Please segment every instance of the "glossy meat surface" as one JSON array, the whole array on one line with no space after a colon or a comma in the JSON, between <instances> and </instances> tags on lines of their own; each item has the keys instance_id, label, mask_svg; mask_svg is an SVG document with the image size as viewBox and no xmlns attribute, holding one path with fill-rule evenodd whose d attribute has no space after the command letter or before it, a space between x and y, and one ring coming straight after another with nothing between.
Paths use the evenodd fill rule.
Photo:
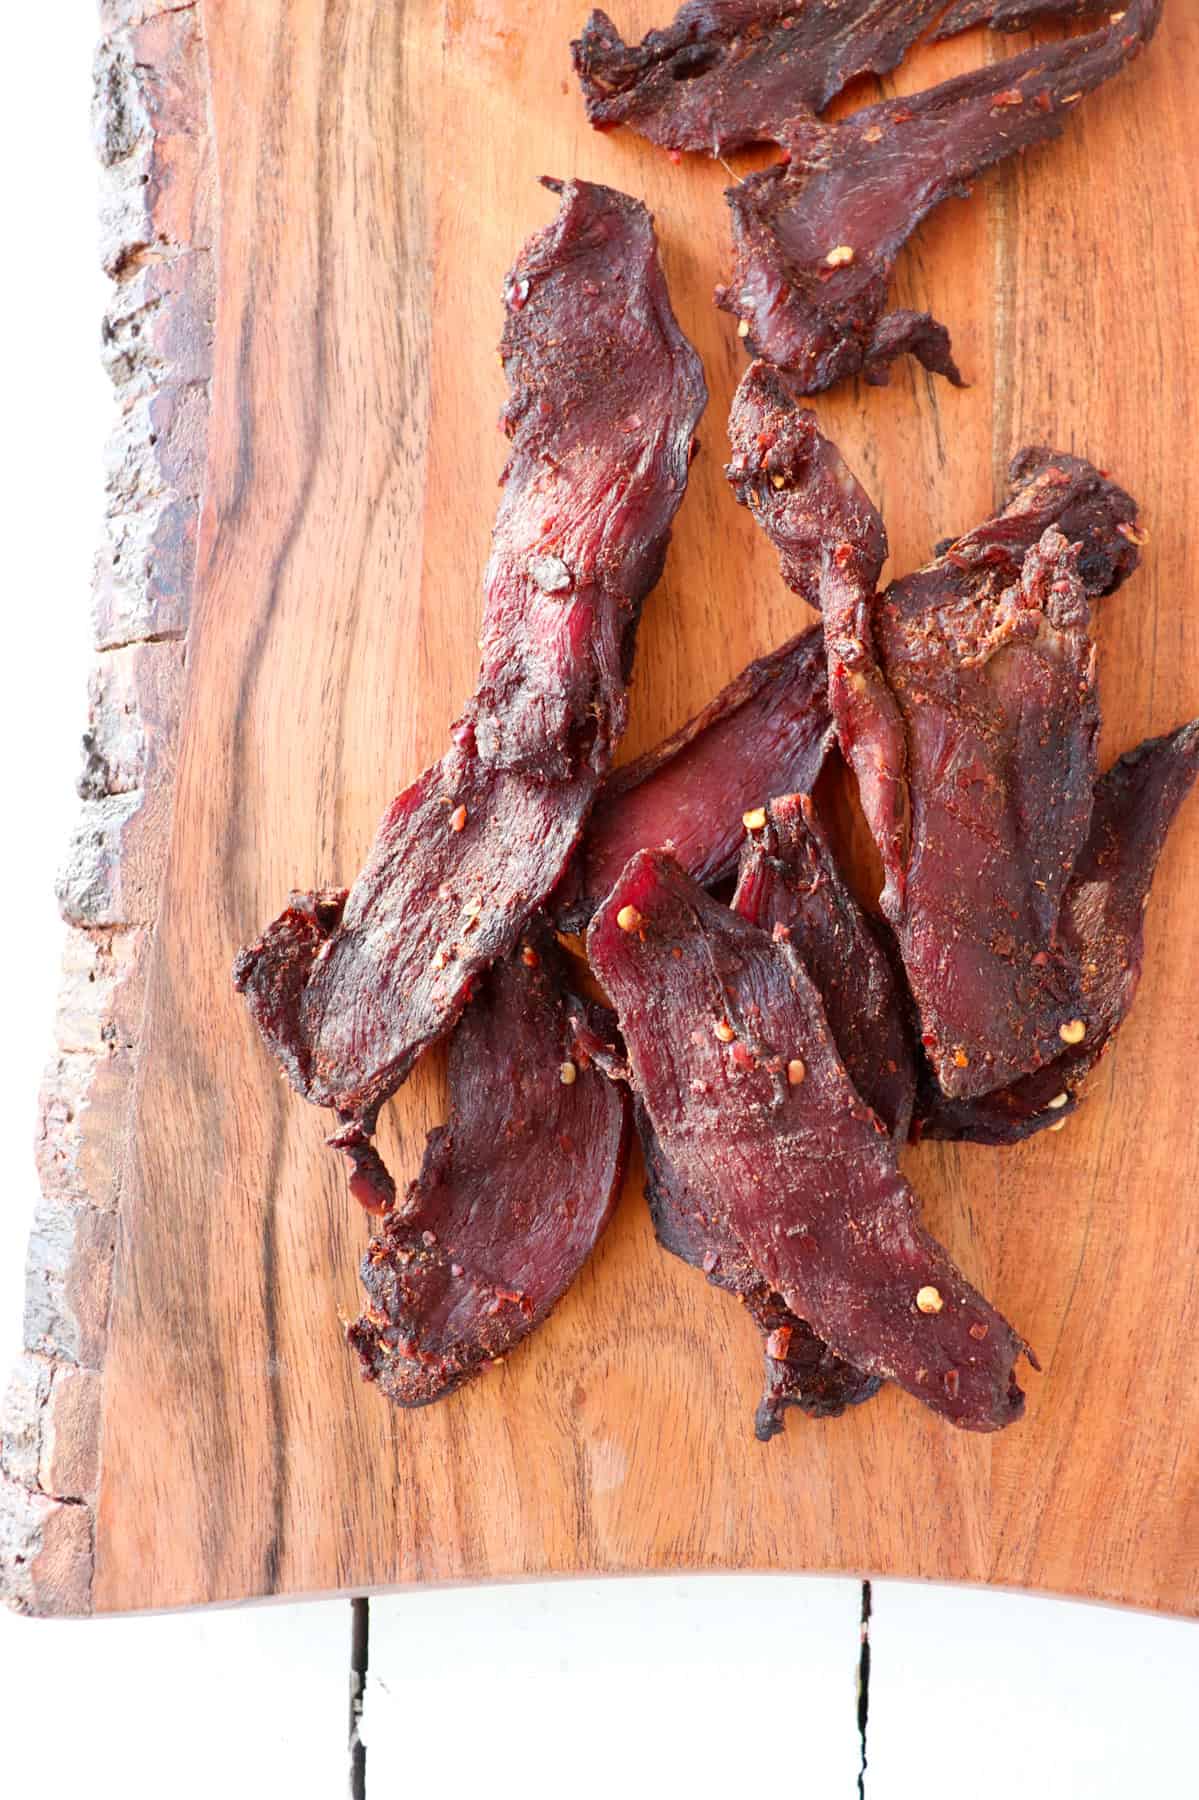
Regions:
<instances>
[{"instance_id":1,"label":"glossy meat surface","mask_svg":"<svg viewBox=\"0 0 1199 1800\"><path fill-rule=\"evenodd\" d=\"M728 285L716 291L717 304L740 320L747 350L797 374L804 391L812 394L859 373L870 382L886 382L893 358L909 351L931 370L960 383L946 328L926 314L886 311L890 275L899 251L918 224L947 196L966 193L973 177L1009 156L1053 139L1076 101L1113 76L1153 36L1163 0L1131 0L1121 18L1082 37L1044 46L962 75L919 94L877 103L831 125L798 115L787 130L787 160L747 177L725 193L733 223L734 269Z\"/></svg>"},{"instance_id":2,"label":"glossy meat surface","mask_svg":"<svg viewBox=\"0 0 1199 1800\"><path fill-rule=\"evenodd\" d=\"M392 802L361 874L346 895L294 896L288 909L237 962L235 977L265 1038L302 1095L338 1112L359 1166L380 1104L401 1083L423 1049L453 1026L478 975L511 948L525 920L561 877L625 723L626 694L640 605L661 571L706 394L700 364L671 314L650 215L640 203L605 187L577 181L560 186L559 215L528 242L508 278L502 356L511 391L504 422L512 443L486 576L480 675L445 756Z\"/></svg>"},{"instance_id":3,"label":"glossy meat surface","mask_svg":"<svg viewBox=\"0 0 1199 1800\"><path fill-rule=\"evenodd\" d=\"M832 737L823 635L818 625L750 665L689 722L637 760L608 776L590 818L581 852L555 900L555 916L564 930L582 928L636 849L671 846L674 857L697 881L710 886L734 871L743 836L742 815L778 793L811 790L823 764Z\"/></svg>"},{"instance_id":4,"label":"glossy meat surface","mask_svg":"<svg viewBox=\"0 0 1199 1800\"><path fill-rule=\"evenodd\" d=\"M1144 951L1144 916L1157 863L1173 821L1199 770L1199 721L1193 721L1168 736L1148 740L1121 758L1096 784L1090 832L1067 889L1061 924L1063 938L1078 959L1086 1034L1079 1045L1065 1048L1050 1064L1008 1086L972 1100L952 1101L932 1087L917 1131L920 1136L993 1144L1012 1144L1064 1120L1077 1105L1083 1084L1131 1008L1140 978Z\"/></svg>"},{"instance_id":5,"label":"glossy meat surface","mask_svg":"<svg viewBox=\"0 0 1199 1800\"><path fill-rule=\"evenodd\" d=\"M929 22L942 12L947 0L839 0L834 8L815 0L687 0L668 27L650 31L639 45L626 45L606 13L593 10L571 50L590 122L599 129L624 124L663 147L721 155L750 144L780 139L788 121L801 111L819 112L856 76L893 70Z\"/></svg>"},{"instance_id":6,"label":"glossy meat surface","mask_svg":"<svg viewBox=\"0 0 1199 1800\"><path fill-rule=\"evenodd\" d=\"M812 797L794 794L771 803L763 826L748 833L732 907L743 917L791 943L819 994L837 1050L858 1093L880 1118L897 1145L906 1141L916 1087L916 1064L907 1024L909 1004L881 934L884 928L869 919L846 884Z\"/></svg>"},{"instance_id":7,"label":"glossy meat surface","mask_svg":"<svg viewBox=\"0 0 1199 1800\"><path fill-rule=\"evenodd\" d=\"M629 1124L628 1094L577 1051L574 1019L610 1036L610 1019L569 990L568 961L543 923L533 921L521 948L494 966L456 1028L449 1052L450 1121L430 1134L421 1171L400 1203L386 1213L370 1242L361 1271L370 1306L347 1334L365 1375L396 1403L415 1407L445 1396L485 1365L508 1354L538 1326L578 1274L612 1213L623 1176Z\"/></svg>"},{"instance_id":8,"label":"glossy meat surface","mask_svg":"<svg viewBox=\"0 0 1199 1800\"><path fill-rule=\"evenodd\" d=\"M1118 9L1108 0L957 0L933 33L934 39L945 39L977 25L986 25L995 30L1016 32L1035 24L1110 14Z\"/></svg>"},{"instance_id":9,"label":"glossy meat surface","mask_svg":"<svg viewBox=\"0 0 1199 1800\"><path fill-rule=\"evenodd\" d=\"M715 902L662 853L641 852L593 919L587 942L592 965L616 1007L637 1091L673 1169L729 1226L769 1286L839 1354L867 1374L895 1380L939 1413L964 1428L995 1430L1019 1416L1024 1402L1013 1372L1023 1343L919 1224L915 1195L899 1173L886 1128L855 1091L838 1053L818 996L795 951Z\"/></svg>"},{"instance_id":10,"label":"glossy meat surface","mask_svg":"<svg viewBox=\"0 0 1199 1800\"><path fill-rule=\"evenodd\" d=\"M636 1118L644 1156L646 1196L658 1241L664 1249L704 1273L709 1281L743 1303L762 1333L764 1344L764 1387L754 1420L755 1436L764 1443L784 1429L784 1409L792 1405L812 1419L836 1418L849 1407L873 1397L881 1384L879 1377L866 1375L832 1351L765 1281L730 1228L723 1212L707 1207L700 1196L677 1176L660 1145L643 1106L637 1105Z\"/></svg>"}]
</instances>

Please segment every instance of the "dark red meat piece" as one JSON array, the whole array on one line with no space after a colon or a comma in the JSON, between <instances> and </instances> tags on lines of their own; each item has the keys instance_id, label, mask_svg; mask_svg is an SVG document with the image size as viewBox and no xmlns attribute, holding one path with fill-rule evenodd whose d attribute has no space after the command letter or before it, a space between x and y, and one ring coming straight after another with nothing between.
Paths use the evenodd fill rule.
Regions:
<instances>
[{"instance_id":1,"label":"dark red meat piece","mask_svg":"<svg viewBox=\"0 0 1199 1800\"><path fill-rule=\"evenodd\" d=\"M1167 736L1149 740L1123 756L1096 784L1089 839L1071 877L1061 918L1061 934L1079 961L1087 1031L1080 1045L1064 1049L1051 1063L1007 1087L971 1100L951 1101L932 1084L918 1135L992 1144L1011 1144L1064 1120L1078 1103L1080 1088L1132 1006L1141 972L1144 948L1144 912L1160 853L1177 812L1199 772L1199 720Z\"/></svg>"},{"instance_id":2,"label":"dark red meat piece","mask_svg":"<svg viewBox=\"0 0 1199 1800\"><path fill-rule=\"evenodd\" d=\"M668 148L721 155L750 144L776 139L798 111L820 111L854 78L865 73L884 74L895 68L926 25L942 11L947 0L839 0L835 7L806 0L686 0L669 27L649 32L640 45L626 45L606 13L593 10L571 50L590 122L599 129L626 123L647 139Z\"/></svg>"},{"instance_id":3,"label":"dark red meat piece","mask_svg":"<svg viewBox=\"0 0 1199 1800\"><path fill-rule=\"evenodd\" d=\"M1079 38L1035 49L953 79L917 95L880 102L831 125L798 114L785 134L788 159L749 176L726 193L733 220L734 272L727 286L717 290L716 303L743 322L747 350L795 372L805 392L814 393L859 372L870 382L885 382L894 357L908 350L930 369L960 383L946 329L925 313L885 313L890 275L899 251L917 225L948 195L968 193L967 183L993 163L1057 136L1070 106L1112 76L1149 41L1158 23L1162 0L1131 0L1121 20Z\"/></svg>"},{"instance_id":4,"label":"dark red meat piece","mask_svg":"<svg viewBox=\"0 0 1199 1800\"><path fill-rule=\"evenodd\" d=\"M971 1429L995 1429L1019 1417L1024 1400L1013 1373L1023 1343L919 1225L915 1195L899 1173L886 1128L855 1091L833 1041L820 999L792 945L778 942L711 898L660 851L636 855L593 920L587 941L592 964L616 1006L636 1088L672 1168L728 1226L768 1285L838 1353L867 1374L894 1379L951 1421ZM789 1064L802 1058L803 1079L789 1079Z\"/></svg>"},{"instance_id":5,"label":"dark red meat piece","mask_svg":"<svg viewBox=\"0 0 1199 1800\"><path fill-rule=\"evenodd\" d=\"M420 1406L452 1392L485 1364L507 1355L539 1325L576 1277L612 1214L623 1175L629 1128L628 1094L576 1050L575 1018L602 1036L611 1036L611 1018L568 990L567 960L545 924L533 921L521 949L495 965L457 1026L449 1049L450 1121L430 1134L421 1171L401 1202L386 1213L370 1243L360 1272L371 1305L347 1333L367 1377L398 1405ZM562 1081L568 1064L575 1077Z\"/></svg>"},{"instance_id":6,"label":"dark red meat piece","mask_svg":"<svg viewBox=\"0 0 1199 1800\"><path fill-rule=\"evenodd\" d=\"M741 916L791 943L819 994L837 1049L856 1090L882 1121L898 1145L907 1139L915 1092L916 1066L907 1024L908 999L882 937L883 926L870 920L846 885L811 796L802 793L771 802L764 825L748 834L732 906Z\"/></svg>"},{"instance_id":7,"label":"dark red meat piece","mask_svg":"<svg viewBox=\"0 0 1199 1800\"><path fill-rule=\"evenodd\" d=\"M755 424L763 415L761 389L770 386L772 434L768 449L742 449L730 471L738 495L769 492L756 514L783 552L783 571L796 590L823 603L833 716L884 864L883 909L896 931L934 1073L944 1093L965 1099L1005 1085L1060 1055L1062 1029L1086 1018L1077 957L1057 930L1066 884L1089 831L1097 722L1088 600L1117 586L1136 565L1140 534L1134 501L1088 464L1042 450L1026 450L1013 463L1014 490L1000 515L952 543L934 563L874 597L878 541L859 488L827 480L828 455L812 453L813 421L795 399L786 411L787 382L754 369L734 401L733 441L746 442L738 412ZM824 552L805 554L797 570L790 547L808 540ZM769 459L787 470L782 489L774 489Z\"/></svg>"},{"instance_id":8,"label":"dark red meat piece","mask_svg":"<svg viewBox=\"0 0 1199 1800\"><path fill-rule=\"evenodd\" d=\"M761 1276L730 1229L724 1213L707 1208L700 1197L676 1176L658 1141L642 1105L637 1104L636 1117L644 1155L647 1199L659 1243L669 1252L707 1275L708 1281L742 1301L763 1334L765 1374L763 1395L755 1413L755 1436L764 1443L784 1428L784 1408L794 1406L813 1420L831 1418L872 1397L882 1384L879 1378L861 1372L830 1349L805 1322L799 1319Z\"/></svg>"},{"instance_id":9,"label":"dark red meat piece","mask_svg":"<svg viewBox=\"0 0 1199 1800\"><path fill-rule=\"evenodd\" d=\"M610 774L593 809L579 856L555 898L555 915L563 929L581 929L636 849L670 846L676 859L697 881L711 886L734 871L743 836L742 815L777 793L811 790L823 764L832 738L823 635L818 625L750 665L690 721L643 756Z\"/></svg>"},{"instance_id":10,"label":"dark red meat piece","mask_svg":"<svg viewBox=\"0 0 1199 1800\"><path fill-rule=\"evenodd\" d=\"M734 907L744 919L789 938L820 994L832 1034L854 1085L899 1143L907 1137L915 1084L914 1062L905 1023L906 1001L880 940L845 885L809 795L795 795L773 802L763 826L752 831L745 845ZM647 1195L658 1239L666 1249L704 1271L710 1281L741 1298L766 1338L766 1385L755 1423L756 1435L764 1441L783 1428L783 1407L792 1403L812 1417L830 1417L874 1394L880 1383L837 1356L762 1278L721 1214L714 1214L675 1174L640 1106L637 1118L647 1169Z\"/></svg>"},{"instance_id":11,"label":"dark red meat piece","mask_svg":"<svg viewBox=\"0 0 1199 1800\"><path fill-rule=\"evenodd\" d=\"M671 314L650 216L642 204L603 186L548 183L562 196L558 217L528 242L507 280L503 359L511 390L504 421L512 443L486 577L480 677L444 757L392 803L361 874L350 891L293 897L287 910L237 962L235 977L265 1038L304 1097L337 1110L360 1177L379 1106L402 1082L423 1049L453 1026L479 974L510 949L527 917L560 879L624 726L635 633L642 602L661 572L674 516L684 492L695 426L706 398L700 363ZM373 1166L364 1178L387 1182Z\"/></svg>"},{"instance_id":12,"label":"dark red meat piece","mask_svg":"<svg viewBox=\"0 0 1199 1800\"><path fill-rule=\"evenodd\" d=\"M1062 19L1071 20L1120 10L1111 0L957 0L933 34L935 40L946 39L976 25L986 24L993 29L1012 32L1022 30L1034 24Z\"/></svg>"}]
</instances>

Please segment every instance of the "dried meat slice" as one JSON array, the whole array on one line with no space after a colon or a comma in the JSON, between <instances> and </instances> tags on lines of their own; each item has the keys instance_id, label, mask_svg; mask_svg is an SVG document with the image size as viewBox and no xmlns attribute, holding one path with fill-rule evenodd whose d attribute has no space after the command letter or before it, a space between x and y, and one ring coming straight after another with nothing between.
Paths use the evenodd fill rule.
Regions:
<instances>
[{"instance_id":1,"label":"dried meat slice","mask_svg":"<svg viewBox=\"0 0 1199 1800\"><path fill-rule=\"evenodd\" d=\"M997 31L1014 32L1053 20L1073 20L1116 11L1111 0L957 0L933 34L934 40L946 39L977 25L986 25Z\"/></svg>"},{"instance_id":2,"label":"dried meat slice","mask_svg":"<svg viewBox=\"0 0 1199 1800\"><path fill-rule=\"evenodd\" d=\"M754 1415L755 1437L765 1443L784 1429L784 1409L793 1406L812 1419L831 1419L874 1396L881 1385L880 1377L865 1374L832 1350L764 1280L733 1233L723 1213L708 1208L698 1194L679 1179L661 1147L643 1106L638 1102L635 1114L645 1162L646 1197L660 1246L706 1275L709 1282L741 1301L764 1336L765 1389Z\"/></svg>"},{"instance_id":3,"label":"dried meat slice","mask_svg":"<svg viewBox=\"0 0 1199 1800\"><path fill-rule=\"evenodd\" d=\"M798 111L820 112L853 79L866 73L884 74L895 68L924 28L943 11L947 0L840 0L835 9L806 0L686 0L669 27L650 31L639 45L626 45L606 13L593 10L571 50L590 123L601 130L624 124L661 146L719 156L754 143L776 140Z\"/></svg>"},{"instance_id":4,"label":"dried meat slice","mask_svg":"<svg viewBox=\"0 0 1199 1800\"><path fill-rule=\"evenodd\" d=\"M972 178L1006 157L1055 138L1073 104L1114 75L1151 39L1160 17L1162 0L1132 0L1116 21L1082 37L1040 47L961 76L918 94L875 104L831 125L798 114L786 132L787 159L749 176L726 193L733 220L734 270L728 285L717 290L716 303L737 318L747 350L795 373L805 393L815 393L859 372L869 382L886 382L893 358L908 351L928 368L960 384L946 329L927 314L886 311L890 275L899 251L918 224L947 196L966 193Z\"/></svg>"},{"instance_id":5,"label":"dried meat slice","mask_svg":"<svg viewBox=\"0 0 1199 1800\"><path fill-rule=\"evenodd\" d=\"M811 790L823 765L832 736L823 634L817 625L746 668L693 719L641 757L610 774L593 809L579 856L555 897L555 918L564 930L581 930L636 849L670 846L675 857L697 881L712 886L734 872L741 844L743 814L777 793Z\"/></svg>"},{"instance_id":6,"label":"dried meat slice","mask_svg":"<svg viewBox=\"0 0 1199 1800\"><path fill-rule=\"evenodd\" d=\"M751 825L732 906L743 918L792 943L819 992L835 1042L856 1088L900 1144L907 1137L915 1088L915 1065L906 1024L906 1000L880 939L844 883L810 795L795 795L773 802ZM667 1250L706 1272L710 1281L741 1298L764 1333L766 1384L755 1422L756 1435L764 1441L783 1429L783 1409L792 1403L813 1418L831 1417L873 1395L880 1383L835 1354L764 1280L722 1216L713 1214L674 1172L641 1106L636 1117L646 1162L648 1199L658 1240Z\"/></svg>"},{"instance_id":7,"label":"dried meat slice","mask_svg":"<svg viewBox=\"0 0 1199 1800\"><path fill-rule=\"evenodd\" d=\"M894 1380L952 1422L970 1429L995 1430L1020 1416L1024 1401L1013 1370L1024 1345L1004 1320L969 1284L919 1223L915 1196L896 1168L895 1151L882 1123L856 1092L837 1051L819 997L796 952L714 901L661 852L640 852L593 919L587 942L592 965L616 1007L637 1090L672 1168L730 1228L765 1281L833 1350L867 1374Z\"/></svg>"},{"instance_id":8,"label":"dried meat slice","mask_svg":"<svg viewBox=\"0 0 1199 1800\"><path fill-rule=\"evenodd\" d=\"M510 949L525 921L562 876L624 725L636 627L643 600L660 575L706 395L699 359L675 323L660 266L651 217L640 202L594 183L547 184L562 196L557 218L527 243L507 281L503 359L511 390L504 421L512 443L486 577L480 678L443 758L393 801L354 887L300 896L237 961L235 978L267 1043L305 1098L336 1111L359 1178L386 1200L387 1179L368 1145L380 1104L401 1084L421 1051L453 1026L479 974Z\"/></svg>"},{"instance_id":9,"label":"dried meat slice","mask_svg":"<svg viewBox=\"0 0 1199 1800\"><path fill-rule=\"evenodd\" d=\"M544 921L531 921L521 948L494 966L457 1026L449 1049L450 1121L429 1135L422 1169L402 1201L385 1213L361 1265L369 1307L347 1333L365 1376L396 1404L419 1407L451 1393L482 1368L508 1355L544 1320L586 1262L614 1209L623 1174L629 1131L628 1094L577 1050L576 1019L603 1038L611 1035L611 1017L570 991L567 960Z\"/></svg>"},{"instance_id":10,"label":"dried meat slice","mask_svg":"<svg viewBox=\"0 0 1199 1800\"><path fill-rule=\"evenodd\" d=\"M1013 465L1013 493L998 516L953 542L934 563L874 596L875 540L857 488L827 482L827 454L812 454L814 423L799 405L798 384L754 366L735 398L732 436L742 447L729 472L739 497L757 497L756 516L782 551L786 579L823 605L833 717L884 865L883 911L895 929L935 1075L945 1094L965 1099L1008 1084L1060 1055L1063 1033L1086 1023L1077 957L1057 932L1065 887L1090 826L1097 721L1088 602L1115 587L1135 568L1142 537L1133 500L1091 465L1041 449L1023 451ZM771 442L758 450L738 414L753 427L763 416L762 387L769 387ZM789 551L796 542L810 544L798 567Z\"/></svg>"},{"instance_id":11,"label":"dried meat slice","mask_svg":"<svg viewBox=\"0 0 1199 1800\"><path fill-rule=\"evenodd\" d=\"M909 1001L882 934L884 927L867 916L847 886L811 795L801 794L774 800L748 834L732 906L741 916L794 946L819 995L839 1054L856 1089L882 1121L897 1145L906 1141L915 1097L916 1064L908 1023Z\"/></svg>"},{"instance_id":12,"label":"dried meat slice","mask_svg":"<svg viewBox=\"0 0 1199 1800\"><path fill-rule=\"evenodd\" d=\"M1193 721L1170 735L1148 740L1122 757L1096 784L1089 840L1073 871L1062 912L1061 931L1079 961L1086 1031L1079 1044L1065 1048L1050 1064L1008 1086L970 1100L950 1100L931 1083L917 1136L1000 1145L1018 1142L1041 1130L1060 1125L1076 1107L1085 1078L1104 1053L1133 1004L1143 964L1145 910L1160 853L1176 815L1199 773L1199 721Z\"/></svg>"}]
</instances>

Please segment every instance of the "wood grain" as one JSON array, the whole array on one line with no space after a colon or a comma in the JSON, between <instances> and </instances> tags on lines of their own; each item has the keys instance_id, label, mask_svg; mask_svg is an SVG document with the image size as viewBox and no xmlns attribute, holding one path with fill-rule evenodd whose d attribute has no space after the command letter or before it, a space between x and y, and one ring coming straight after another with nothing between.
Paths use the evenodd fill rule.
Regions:
<instances>
[{"instance_id":1,"label":"wood grain","mask_svg":"<svg viewBox=\"0 0 1199 1800\"><path fill-rule=\"evenodd\" d=\"M635 1177L601 1250L545 1330L501 1369L436 1409L399 1415L358 1384L340 1338L366 1230L321 1142L326 1122L278 1081L228 981L232 955L296 886L350 880L390 794L436 755L473 678L481 580L500 462L499 287L519 244L552 210L536 176L578 174L642 193L656 213L676 311L704 358L713 397L664 580L645 612L627 754L643 749L802 621L754 524L726 492L724 419L743 353L709 295L727 259L723 169L586 128L566 49L583 6L459 0L379 7L362 0L210 0L205 8L220 181L216 362L198 579L169 857L150 982L105 1371L94 1603L100 1611L462 1579L666 1569L844 1570L1015 1584L1184 1612L1196 1610L1199 1405L1188 1348L1199 1329L1194 1192L1199 1150L1188 1086L1199 1033L1199 960L1186 895L1199 870L1199 822L1188 818L1164 857L1149 928L1148 969L1138 1008L1068 1131L1008 1152L926 1146L908 1158L934 1230L1041 1351L1027 1420L997 1441L954 1434L897 1393L824 1428L798 1424L764 1450L749 1431L759 1372L753 1327L721 1294L655 1251ZM1183 549L1193 521L1196 191L1187 111L1199 67L1199 18L1174 4L1149 55L1074 117L1066 143L983 182L974 201L944 206L901 262L896 298L946 318L972 387L959 393L906 365L886 392L852 388L820 400L819 415L884 509L900 569L984 514L1008 454L1029 438L1092 454L1138 494L1155 533L1143 573L1101 616L1107 753L1199 711L1199 644ZM429 1057L387 1112L384 1149L393 1167L411 1169L443 1102L440 1063ZM977 34L913 58L894 88L906 92L1002 50ZM621 5L626 31L661 22L661 0Z\"/></svg>"}]
</instances>

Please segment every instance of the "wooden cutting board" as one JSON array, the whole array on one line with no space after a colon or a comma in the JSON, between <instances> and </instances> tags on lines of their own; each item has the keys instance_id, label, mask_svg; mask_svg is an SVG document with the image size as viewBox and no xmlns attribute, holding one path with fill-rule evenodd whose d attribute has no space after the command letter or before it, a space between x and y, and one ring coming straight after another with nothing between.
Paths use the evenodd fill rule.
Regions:
<instances>
[{"instance_id":1,"label":"wooden cutting board","mask_svg":"<svg viewBox=\"0 0 1199 1800\"><path fill-rule=\"evenodd\" d=\"M729 263L722 166L588 129L568 61L585 0L210 1L134 29L154 143L149 205L189 236L192 291L215 253L215 293L213 367L192 611L167 631L183 714L175 751L173 697L146 713L160 799L136 828L167 850L160 897L141 905L149 958L127 1158L114 1181L116 1257L106 1337L97 1324L100 1469L89 1602L98 1612L457 1580L668 1570L841 1571L994 1583L1192 1613L1199 1602L1199 1307L1195 1061L1199 1046L1199 805L1184 814L1156 881L1138 1006L1067 1129L1012 1150L925 1145L906 1157L932 1229L1040 1352L1025 1421L996 1438L955 1433L896 1390L831 1425L793 1420L766 1448L750 1432L761 1362L754 1327L728 1298L655 1249L636 1171L605 1241L548 1326L501 1368L436 1408L402 1415L357 1380L338 1321L359 1309L356 1266L368 1233L316 1113L279 1080L229 982L232 957L297 887L352 880L389 796L443 750L448 724L473 686L483 570L501 463L500 283L521 244L555 209L536 177L581 175L641 194L655 212L675 311L703 357L712 396L664 579L645 609L626 755L652 744L747 662L808 622L758 529L725 488L725 417L745 354L710 293ZM1150 53L1072 117L1064 142L985 179L971 201L946 204L900 260L894 299L945 319L970 386L960 393L903 361L888 391L851 385L817 401L820 418L880 506L900 572L989 512L1011 452L1030 441L1092 456L1138 495L1153 536L1140 574L1099 612L1105 760L1199 711L1199 605L1193 570L1199 323L1193 97L1199 78L1199 13L1174 0ZM430 1055L387 1111L380 1136L391 1167L410 1173L444 1104L442 1063ZM886 91L910 91L1024 44L977 33L912 56ZM619 0L626 35L665 22L671 0ZM133 266L161 283L181 266L149 242ZM206 126L179 124L188 104L210 108L217 174L205 165ZM44 1610L76 1578L44 1563Z\"/></svg>"}]
</instances>

